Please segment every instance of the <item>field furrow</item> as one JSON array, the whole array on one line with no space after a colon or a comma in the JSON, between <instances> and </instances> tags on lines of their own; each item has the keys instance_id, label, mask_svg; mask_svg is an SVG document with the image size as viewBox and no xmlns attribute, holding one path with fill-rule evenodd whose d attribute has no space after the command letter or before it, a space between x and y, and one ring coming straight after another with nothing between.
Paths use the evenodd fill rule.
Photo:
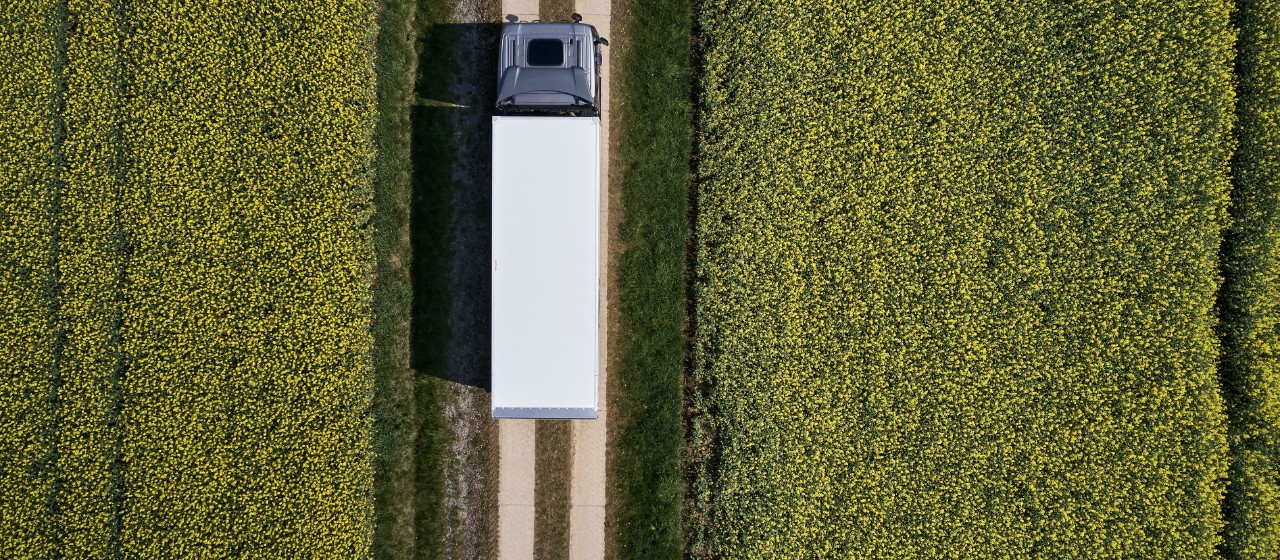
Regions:
<instances>
[{"instance_id":1,"label":"field furrow","mask_svg":"<svg viewBox=\"0 0 1280 560\"><path fill-rule=\"evenodd\" d=\"M119 506L122 498L119 477L118 377L122 364L119 348L120 285L123 269L122 226L116 218L120 188L120 162L116 161L119 140L117 33L115 3L108 0L70 0L66 12L76 23L67 35L67 85L63 119L68 132L61 151L65 162L60 211L59 267L61 278L60 323L65 333L61 364L59 459L62 482L59 498L59 525L62 532L61 553L72 558L107 558L119 548Z\"/></svg>"}]
</instances>

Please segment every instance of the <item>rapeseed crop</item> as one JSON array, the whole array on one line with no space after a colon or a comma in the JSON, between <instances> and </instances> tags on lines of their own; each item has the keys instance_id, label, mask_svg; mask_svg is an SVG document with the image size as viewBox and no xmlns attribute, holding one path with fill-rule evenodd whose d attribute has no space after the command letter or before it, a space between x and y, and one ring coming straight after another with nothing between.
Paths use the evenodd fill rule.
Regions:
<instances>
[{"instance_id":1,"label":"rapeseed crop","mask_svg":"<svg viewBox=\"0 0 1280 560\"><path fill-rule=\"evenodd\" d=\"M1239 144L1233 169L1235 183L1232 198L1232 228L1226 246L1226 278L1222 296L1224 356L1222 361L1224 390L1230 417L1229 437L1232 454L1227 511L1226 552L1229 559L1265 558L1280 550L1280 400L1280 266L1280 163L1275 155L1280 154L1280 3L1272 0L1249 0L1238 3Z\"/></svg>"},{"instance_id":2,"label":"rapeseed crop","mask_svg":"<svg viewBox=\"0 0 1280 560\"><path fill-rule=\"evenodd\" d=\"M60 230L57 257L60 284L58 323L65 333L60 360L59 415L56 449L60 487L53 499L58 506L57 528L60 554L74 558L105 558L118 545L118 534L112 529L121 498L118 476L118 370L122 367L117 336L121 305L120 290L124 272L123 253L116 245L122 226L116 216L121 185L116 179L122 163L116 160L116 126L121 117L113 89L119 81L116 18L110 2L102 0L70 0L65 5L76 21L75 31L67 33L66 98L61 117L68 131L62 146L62 194L57 216Z\"/></svg>"},{"instance_id":3,"label":"rapeseed crop","mask_svg":"<svg viewBox=\"0 0 1280 560\"><path fill-rule=\"evenodd\" d=\"M123 131L131 164L121 206L129 247L121 339L129 367L122 395L123 483L128 493L123 509L122 548L127 556L231 556L250 552L280 557L355 558L369 555L372 528L371 403L369 274L372 261L366 226L371 214L369 175L373 110L371 45L374 13L372 2L272 1L244 0L196 5L176 0L129 4L127 18L133 33L122 52L132 68L166 71L132 73Z\"/></svg>"},{"instance_id":4,"label":"rapeseed crop","mask_svg":"<svg viewBox=\"0 0 1280 560\"><path fill-rule=\"evenodd\" d=\"M21 0L8 3L0 13L0 65L6 73L0 84L0 122L3 126L0 153L0 298L4 298L0 321L0 462L0 547L9 558L50 558L52 513L40 498L49 494L55 484L50 466L55 413L52 402L54 339L51 328L52 276L50 265L52 209L56 187L51 155L55 144L54 110L51 102L58 49L50 25L53 0Z\"/></svg>"},{"instance_id":5,"label":"rapeseed crop","mask_svg":"<svg viewBox=\"0 0 1280 560\"><path fill-rule=\"evenodd\" d=\"M1217 390L1214 306L1221 230L1225 226L1232 105L1230 4L1214 1L1114 3L974 2L952 1L844 3L807 0L755 3L704 0L699 18L702 35L699 132L695 382L706 387L696 401L695 445L705 429L716 436L716 462L701 464L691 493L711 519L695 531L694 554L730 558L1207 558L1220 543L1227 446L1223 402Z\"/></svg>"},{"instance_id":6,"label":"rapeseed crop","mask_svg":"<svg viewBox=\"0 0 1280 560\"><path fill-rule=\"evenodd\" d=\"M0 381L0 498L0 547L6 558L191 557L242 556L368 558L372 536L370 272L373 260L369 243L374 7L373 2L267 1L126 3L108 0L70 0L63 2L19 2L0 15L0 59L11 72L0 84L7 148L0 152L0 216L5 377Z\"/></svg>"}]
</instances>

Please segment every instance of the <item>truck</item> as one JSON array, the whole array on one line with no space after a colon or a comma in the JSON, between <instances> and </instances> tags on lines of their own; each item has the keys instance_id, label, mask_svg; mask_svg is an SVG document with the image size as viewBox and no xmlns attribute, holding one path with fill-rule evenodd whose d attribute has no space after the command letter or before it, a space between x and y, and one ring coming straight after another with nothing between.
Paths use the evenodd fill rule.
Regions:
<instances>
[{"instance_id":1,"label":"truck","mask_svg":"<svg viewBox=\"0 0 1280 560\"><path fill-rule=\"evenodd\" d=\"M600 203L600 82L601 48L609 43L575 13L572 22L511 22L503 25L500 37L497 97L492 118L491 341L491 401L493 418L597 419L600 369Z\"/></svg>"}]
</instances>

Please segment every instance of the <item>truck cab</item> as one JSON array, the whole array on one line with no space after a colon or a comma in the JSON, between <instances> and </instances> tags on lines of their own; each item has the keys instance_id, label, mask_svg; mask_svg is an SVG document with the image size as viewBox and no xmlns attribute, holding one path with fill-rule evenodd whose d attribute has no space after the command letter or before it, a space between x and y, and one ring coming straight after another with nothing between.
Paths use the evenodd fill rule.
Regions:
<instances>
[{"instance_id":1,"label":"truck cab","mask_svg":"<svg viewBox=\"0 0 1280 560\"><path fill-rule=\"evenodd\" d=\"M499 115L535 114L594 117L599 115L601 46L607 46L609 41L599 36L594 26L581 23L581 16L574 14L572 22L514 22L503 24L498 69L498 91L496 108Z\"/></svg>"}]
</instances>

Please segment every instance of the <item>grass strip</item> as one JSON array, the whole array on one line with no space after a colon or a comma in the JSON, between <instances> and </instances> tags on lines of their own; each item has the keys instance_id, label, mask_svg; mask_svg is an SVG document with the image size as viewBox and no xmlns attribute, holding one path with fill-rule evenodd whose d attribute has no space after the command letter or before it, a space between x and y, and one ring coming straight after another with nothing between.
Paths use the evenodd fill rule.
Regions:
<instances>
[{"instance_id":1,"label":"grass strip","mask_svg":"<svg viewBox=\"0 0 1280 560\"><path fill-rule=\"evenodd\" d=\"M413 105L419 43L416 0L384 0L381 4L376 52L378 118L373 132L377 148L373 180L375 209L372 239L377 260L372 288L374 317L371 328L374 339L373 363L375 383L375 508L376 530L373 549L375 559L413 559L418 548L417 520L420 510L435 511L441 493L440 480L418 476L418 463L438 460L438 452L418 457L421 422L440 422L439 415L433 413L435 394L419 394L417 373L410 365L411 313L414 295L410 272L414 263L409 227L413 198L411 109ZM420 397L429 406L424 417L420 416ZM422 539L428 542L434 535L427 534ZM427 426L427 434L436 431Z\"/></svg>"},{"instance_id":2,"label":"grass strip","mask_svg":"<svg viewBox=\"0 0 1280 560\"><path fill-rule=\"evenodd\" d=\"M571 15L574 11L575 4L575 0L539 0L539 18L541 21L558 22L564 22L571 21Z\"/></svg>"},{"instance_id":3,"label":"grass strip","mask_svg":"<svg viewBox=\"0 0 1280 560\"><path fill-rule=\"evenodd\" d=\"M689 202L692 120L690 52L691 6L689 0L621 1L614 2L612 119L617 143L611 170L621 197L620 239L624 248L618 263L617 293L619 309L615 370L610 374L611 490L609 522L612 557L631 559L673 559L682 557L681 509L684 496L683 457L682 380L685 369L686 259L689 234Z\"/></svg>"},{"instance_id":4,"label":"grass strip","mask_svg":"<svg viewBox=\"0 0 1280 560\"><path fill-rule=\"evenodd\" d=\"M449 144L451 132L446 122L420 103L425 89L442 87L448 78L450 60L440 54L449 51L438 27L452 17L452 0L419 0L413 32L417 37L415 48L420 61L415 73L413 106L409 108L411 184L406 199L410 201L410 241L413 253L411 269L411 364L417 373L415 381L415 401L418 435L414 450L416 501L414 526L418 544L412 558L439 559L449 556L448 541L450 518L446 471L451 455L452 432L447 428L444 408L449 397L448 383L443 377L447 367L446 350L451 331L448 321L449 230L451 201L449 188L453 155Z\"/></svg>"},{"instance_id":5,"label":"grass strip","mask_svg":"<svg viewBox=\"0 0 1280 560\"><path fill-rule=\"evenodd\" d=\"M487 135L475 124L488 111L481 99L490 99L491 67L469 60L491 60L492 46L475 38L492 36L497 9L492 1L462 3L456 0L418 0L410 32L418 63L413 73L412 104L407 110L408 158L388 164L409 171L408 185L387 194L408 207L407 243L410 253L407 300L390 302L408 309L408 365L414 372L413 527L415 546L410 558L479 558L487 556L494 543L491 463L494 450L488 447L492 425L483 388L488 374L479 346L487 337L484 306L485 285L475 276L487 271L487 250L472 250L481 231L468 221L481 210L461 207L476 197L479 184L487 185ZM459 83L475 81L479 76L481 87L459 87Z\"/></svg>"},{"instance_id":6,"label":"grass strip","mask_svg":"<svg viewBox=\"0 0 1280 560\"><path fill-rule=\"evenodd\" d=\"M411 172L408 192L402 194L409 203L409 241L412 249L410 319L410 364L416 372L414 383L417 438L414 449L416 551L409 557L434 560L448 556L447 538L449 520L446 469L451 457L452 434L446 425L444 406L448 397L447 383L442 377L446 367L446 349L451 331L448 322L448 299L450 191L452 153L449 146L450 131L441 119L428 119L429 110L420 103L424 88L440 87L448 78L448 59L439 55L446 51L435 28L452 16L452 0L419 0L412 32L418 37L415 47L419 63L414 74L413 105L408 110L411 147L407 169Z\"/></svg>"},{"instance_id":7,"label":"grass strip","mask_svg":"<svg viewBox=\"0 0 1280 560\"><path fill-rule=\"evenodd\" d=\"M1232 226L1224 245L1225 278L1221 297L1223 356L1220 367L1230 422L1228 434L1231 448L1230 484L1225 505L1227 520L1225 553L1231 559L1263 558L1280 551L1280 409L1280 162L1275 155L1280 153L1280 3L1273 0L1239 0L1235 23L1240 31L1236 69L1238 78L1237 131L1239 142L1233 167Z\"/></svg>"},{"instance_id":8,"label":"grass strip","mask_svg":"<svg viewBox=\"0 0 1280 560\"><path fill-rule=\"evenodd\" d=\"M569 558L571 480L572 466L572 448L573 420L540 420L537 425L535 443L535 560L565 560Z\"/></svg>"}]
</instances>

